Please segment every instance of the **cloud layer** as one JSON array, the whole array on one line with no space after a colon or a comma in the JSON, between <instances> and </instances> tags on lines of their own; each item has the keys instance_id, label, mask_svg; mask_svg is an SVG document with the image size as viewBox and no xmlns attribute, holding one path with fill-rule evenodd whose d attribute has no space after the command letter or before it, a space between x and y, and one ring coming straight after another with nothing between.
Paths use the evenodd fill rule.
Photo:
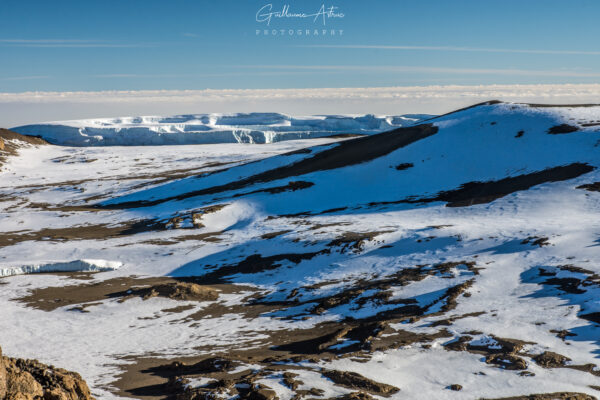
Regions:
<instances>
[{"instance_id":1,"label":"cloud layer","mask_svg":"<svg viewBox=\"0 0 600 400\"><path fill-rule=\"evenodd\" d=\"M596 103L600 97L600 84L554 84L548 85L425 86L402 87L357 88L271 89L228 90L161 90L139 91L61 92L0 93L0 126L7 127L44 121L134 115L164 115L184 113L274 111L296 115L319 114L362 114L367 113L384 114L425 113L439 114L472 104L492 99L520 102L555 103Z\"/></svg>"}]
</instances>

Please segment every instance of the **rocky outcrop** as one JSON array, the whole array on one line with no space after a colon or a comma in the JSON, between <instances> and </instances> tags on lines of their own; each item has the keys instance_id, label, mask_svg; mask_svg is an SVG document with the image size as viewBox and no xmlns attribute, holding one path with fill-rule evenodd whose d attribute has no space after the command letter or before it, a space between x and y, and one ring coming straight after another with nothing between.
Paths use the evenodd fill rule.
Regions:
<instances>
[{"instance_id":1,"label":"rocky outcrop","mask_svg":"<svg viewBox=\"0 0 600 400\"><path fill-rule=\"evenodd\" d=\"M193 283L181 282L175 282L156 285L148 288L144 288L131 292L132 295L139 295L145 300L155 297L163 297L175 300L190 301L212 301L217 300L219 295L218 291L210 287Z\"/></svg>"},{"instance_id":2,"label":"rocky outcrop","mask_svg":"<svg viewBox=\"0 0 600 400\"><path fill-rule=\"evenodd\" d=\"M29 360L4 357L0 348L0 400L94 400L86 383L79 374L62 369L40 363L36 360Z\"/></svg>"},{"instance_id":3,"label":"rocky outcrop","mask_svg":"<svg viewBox=\"0 0 600 400\"><path fill-rule=\"evenodd\" d=\"M386 397L399 391L399 389L391 385L386 384L374 381L354 372L331 370L321 370L322 375L339 385L349 388L368 392L377 395Z\"/></svg>"},{"instance_id":4,"label":"rocky outcrop","mask_svg":"<svg viewBox=\"0 0 600 400\"><path fill-rule=\"evenodd\" d=\"M42 145L49 144L45 140L37 136L23 135L7 129L0 128L0 143L3 143L0 146L0 150L6 150L5 147L8 148L9 142L8 141L16 140L22 142L35 145Z\"/></svg>"},{"instance_id":5,"label":"rocky outcrop","mask_svg":"<svg viewBox=\"0 0 600 400\"><path fill-rule=\"evenodd\" d=\"M13 156L17 154L20 147L30 145L41 145L48 144L46 141L38 137L22 135L6 129L0 128L0 168L4 163L8 156Z\"/></svg>"}]
</instances>

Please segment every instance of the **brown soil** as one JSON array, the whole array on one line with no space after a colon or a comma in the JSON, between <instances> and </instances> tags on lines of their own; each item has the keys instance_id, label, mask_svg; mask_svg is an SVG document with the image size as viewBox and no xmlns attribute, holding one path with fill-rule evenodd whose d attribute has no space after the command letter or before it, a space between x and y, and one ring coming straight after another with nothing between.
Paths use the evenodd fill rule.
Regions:
<instances>
[{"instance_id":1,"label":"brown soil","mask_svg":"<svg viewBox=\"0 0 600 400\"><path fill-rule=\"evenodd\" d=\"M593 396L581 393L567 392L559 392L555 393L535 394L520 396L508 397L492 399L480 399L483 400L597 400L597 398Z\"/></svg>"},{"instance_id":2,"label":"brown soil","mask_svg":"<svg viewBox=\"0 0 600 400\"><path fill-rule=\"evenodd\" d=\"M349 357L357 361L367 361L374 352L420 343L429 343L434 340L452 336L445 328L433 333L416 333L389 327L410 318L419 319L424 310L404 300L398 302L399 307L367 318L324 322L310 328L259 332L266 338L253 341L250 347L245 340L220 347L199 345L198 352L210 355L167 360L143 358L128 367L116 386L120 388L122 394L134 395L138 398L157 399L169 396L176 398L204 398L209 394L226 393L244 398L258 396L255 391L260 390L268 394L271 388L256 385L256 380L274 373L281 373L281 379L295 391L297 398L321 396L315 388L310 388L305 391L297 388L301 385L294 377L294 369L303 368L314 370L317 362L342 357ZM384 292L392 285L402 285L436 274L450 275L454 268L463 266L475 274L477 270L473 263L453 262L405 269L393 275L371 279L360 280L338 293L319 299L306 300L306 304L315 302L323 309L356 300L360 302L377 301L388 302L389 296L385 293L357 299L365 290L378 288ZM243 304L228 307L217 303L186 317L184 321L198 321L198 327L202 326L202 319L207 317L214 318L224 314L235 313L245 318L254 318L264 313L276 311L303 304L295 299L285 302L269 302L267 297L257 294L248 297ZM364 381L366 378L339 371L325 371L324 375L333 380L334 384L380 395L391 394L395 388L375 382ZM450 288L440 300L445 303L440 314L448 311L455 307L460 294L470 286L471 281ZM190 389L185 386L186 379L199 376L214 379L214 382L202 388ZM232 367L248 364L260 365L261 369L249 370L231 374ZM506 348L514 349L517 345L507 339ZM348 399L369 399L363 395L356 395ZM331 347L345 342L351 343L342 347ZM270 268L273 259L265 263ZM302 361L309 363L296 364Z\"/></svg>"},{"instance_id":3,"label":"brown soil","mask_svg":"<svg viewBox=\"0 0 600 400\"><path fill-rule=\"evenodd\" d=\"M0 399L13 400L94 400L86 383L79 374L62 369L40 363L36 360L17 359L3 356L0 348Z\"/></svg>"},{"instance_id":4,"label":"brown soil","mask_svg":"<svg viewBox=\"0 0 600 400\"><path fill-rule=\"evenodd\" d=\"M119 299L123 301L135 297L146 299L158 296L176 300L195 301L210 301L217 300L219 292L230 293L242 290L243 287L236 288L229 285L217 285L210 287L194 283L194 278L182 278L178 279L166 277L147 278L125 277L120 277L97 282L86 282L81 284L39 288L31 291L27 296L16 299L30 307L46 311L52 311L58 308L73 305L89 306L90 304L109 299Z\"/></svg>"},{"instance_id":5,"label":"brown soil","mask_svg":"<svg viewBox=\"0 0 600 400\"><path fill-rule=\"evenodd\" d=\"M272 337L263 344L250 350L241 345L239 349L223 349L207 348L203 350L213 354L221 353L230 361L219 363L224 365L259 364L263 369L232 374L226 369L207 368L215 358L214 355L208 358L190 358L165 364L167 360L155 359L142 359L129 366L123 376L115 385L120 388L122 394L134 394L136 398L157 399L167 396L177 397L186 393L186 388L172 384L189 376L201 376L207 378L214 378L216 382L198 390L205 395L214 394L242 385L253 387L254 380L279 370L285 374L302 367L290 365L304 360L310 363L306 368L311 369L316 361L335 358L337 354L330 352L326 347L319 350L317 346L310 348L305 345L311 342L308 338L323 332L339 329L339 324L328 322L312 329L275 332L264 332ZM386 338L373 337L374 345L363 352L346 354L342 356L363 357L366 362L371 352L404 346L420 342L429 342L437 338L450 336L445 330L433 335L419 334L403 331L395 331L386 327ZM313 388L306 391L295 390L297 397L321 395ZM372 389L377 394L382 395L381 391L394 390L386 386ZM287 374L287 385L294 385L293 376ZM297 346L292 346L291 340L299 340ZM359 390L366 390L360 386ZM336 336L330 333L329 337ZM282 344L289 343L288 347Z\"/></svg>"},{"instance_id":6,"label":"brown soil","mask_svg":"<svg viewBox=\"0 0 600 400\"><path fill-rule=\"evenodd\" d=\"M9 147L9 143L6 143L6 141L11 140L17 140L26 143L36 145L46 145L50 143L41 138L36 136L24 135L8 130L9 129L0 128L0 139L3 139L7 148Z\"/></svg>"},{"instance_id":7,"label":"brown soil","mask_svg":"<svg viewBox=\"0 0 600 400\"><path fill-rule=\"evenodd\" d=\"M17 133L6 129L0 128L0 168L8 156L13 156L18 153L18 149L24 145L46 145L49 143L39 137L23 135ZM14 142L15 140L21 142L20 144Z\"/></svg>"},{"instance_id":8,"label":"brown soil","mask_svg":"<svg viewBox=\"0 0 600 400\"><path fill-rule=\"evenodd\" d=\"M158 200L126 202L117 204L97 207L106 208L132 208L150 206L173 200L181 200L192 197L241 189L256 183L262 183L299 176L318 171L335 169L366 162L386 155L398 149L437 133L438 128L430 124L423 124L418 126L401 128L378 134L356 138L339 143L335 147L318 152L311 157L306 158L287 166L280 167L233 182Z\"/></svg>"},{"instance_id":9,"label":"brown soil","mask_svg":"<svg viewBox=\"0 0 600 400\"><path fill-rule=\"evenodd\" d=\"M183 217L174 217L166 222L151 219L141 220L132 220L117 224L102 224L73 226L66 228L46 228L36 231L26 230L0 233L0 248L10 246L26 241L45 241L60 242L76 240L104 240L127 236L133 236L139 233L162 231L169 229L178 229L183 222ZM177 243L189 240L212 242L220 240L219 236L223 232L206 232L195 234L181 235L163 240L153 240L135 243L160 244L164 245ZM196 229L203 227L202 216L208 212L194 211L190 218ZM194 231L191 227L185 231ZM91 211L97 212L98 208Z\"/></svg>"},{"instance_id":10,"label":"brown soil","mask_svg":"<svg viewBox=\"0 0 600 400\"><path fill-rule=\"evenodd\" d=\"M141 359L128 366L120 381L116 384L121 390L120 394L132 394L139 398L149 399L170 398L197 398L184 396L203 395L199 398L218 393L238 394L243 398L249 394L240 390L240 386L257 389L256 380L272 374L280 374L284 383L296 393L297 398L322 395L317 389L299 390L299 386L305 383L296 379L295 369L314 370L316 362L337 357L334 353L328 352L325 348L314 352L303 346L299 346L295 349L286 349L280 344L290 340L306 338L337 328L335 322L328 322L311 329L277 332L270 332L272 338L262 346L251 349L236 350L232 349L220 351L224 355L216 355L200 357L190 357L171 362L159 359ZM359 375L347 372L327 370L322 374L338 385L385 396L395 393L398 389L390 385L379 383ZM405 340L391 339L390 343L395 347L422 341L431 341L439 335L422 335L404 332L412 337ZM214 379L213 383L199 389L190 389L176 383L185 383L187 378L198 376ZM247 364L260 365L262 369L251 368L245 369L240 367ZM305 360L309 365L289 365ZM266 391L271 388L262 386ZM232 372L235 367L239 372Z\"/></svg>"},{"instance_id":11,"label":"brown soil","mask_svg":"<svg viewBox=\"0 0 600 400\"><path fill-rule=\"evenodd\" d=\"M164 224L151 220L138 220L116 225L101 224L95 225L87 225L75 226L67 228L44 228L38 231L24 231L0 233L0 247L11 246L24 241L60 241L83 240L103 240L145 232L165 229Z\"/></svg>"},{"instance_id":12,"label":"brown soil","mask_svg":"<svg viewBox=\"0 0 600 400\"><path fill-rule=\"evenodd\" d=\"M252 349L242 346L238 349L222 349L208 348L202 349L214 355L210 356L181 358L170 362L164 359L138 359L134 364L130 364L116 385L122 395L133 395L137 398L147 399L182 398L193 393L204 396L226 391L232 395L239 394L244 398L244 394L231 391L243 384L253 388L257 379L280 371L284 382L295 391L297 398L322 395L316 389L300 390L296 388L303 383L294 379L293 369L304 369L313 370L319 360L327 360L338 356L324 347L318 350L318 346L308 347L310 337L339 329L339 323L329 322L310 329L274 332L264 332L272 337L263 344ZM366 361L374 351L389 349L421 342L429 342L437 338L450 336L445 330L433 335L419 334L386 328L386 338L374 337L370 340L379 342L364 351L342 355L352 357L357 361ZM336 384L361 390L368 390L375 394L386 396L394 392L396 388L344 372L329 371L324 374ZM179 381L184 382L187 377L198 376L215 379L214 383L199 389L189 390L181 385L173 385ZM242 372L232 373L232 368L247 364L260 365L262 369L237 369ZM306 360L308 365L289 365ZM291 340L298 340L298 346L292 346ZM215 363L222 367L214 367Z\"/></svg>"}]
</instances>

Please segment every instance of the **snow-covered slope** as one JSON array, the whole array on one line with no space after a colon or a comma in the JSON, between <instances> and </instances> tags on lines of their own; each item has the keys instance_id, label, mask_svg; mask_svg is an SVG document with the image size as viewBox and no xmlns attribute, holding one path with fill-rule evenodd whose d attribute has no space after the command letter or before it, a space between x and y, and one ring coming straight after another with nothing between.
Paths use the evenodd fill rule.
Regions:
<instances>
[{"instance_id":1,"label":"snow-covered slope","mask_svg":"<svg viewBox=\"0 0 600 400\"><path fill-rule=\"evenodd\" d=\"M600 106L544 106L489 102L428 120L421 124L357 138L326 138L256 145L250 144L145 147L27 147L8 159L0 175L0 268L46 264L51 260L112 260L123 264L119 269L94 275L23 275L0 280L0 338L5 353L40 359L82 373L99 399L179 396L183 398L358 399L530 399L596 399L600 393L600 219Z\"/></svg>"},{"instance_id":2,"label":"snow-covered slope","mask_svg":"<svg viewBox=\"0 0 600 400\"><path fill-rule=\"evenodd\" d=\"M16 132L27 135L39 136L55 144L73 146L93 146L126 145L130 146L223 143L270 143L279 141L311 138L344 134L372 134L398 127L410 125L432 116L427 115L376 116L372 115L355 116L339 115L328 115L304 117L294 117L277 113L250 113L248 114L201 114L160 117L152 116L64 121L22 126L11 129Z\"/></svg>"},{"instance_id":3,"label":"snow-covered slope","mask_svg":"<svg viewBox=\"0 0 600 400\"><path fill-rule=\"evenodd\" d=\"M599 160L598 127L594 122L600 113L600 107L552 108L500 103L479 106L429 120L425 124L311 149L301 153L279 156L225 170L206 176L195 176L154 188L106 201L106 206L133 206L159 204L170 200L183 203L160 210L200 205L242 196L260 204L266 213L291 214L307 211L314 213L338 207L367 210L378 204L396 203L395 208L411 208L436 201L461 201L461 186L485 182L493 189L495 183L504 179L523 180L524 188L548 181L570 179L592 170ZM274 196L269 190L285 187L291 181L307 182L301 191L281 190ZM485 185L472 187L472 197L485 196ZM578 130L570 133L550 133L561 128ZM467 187L464 196L470 196Z\"/></svg>"}]
</instances>

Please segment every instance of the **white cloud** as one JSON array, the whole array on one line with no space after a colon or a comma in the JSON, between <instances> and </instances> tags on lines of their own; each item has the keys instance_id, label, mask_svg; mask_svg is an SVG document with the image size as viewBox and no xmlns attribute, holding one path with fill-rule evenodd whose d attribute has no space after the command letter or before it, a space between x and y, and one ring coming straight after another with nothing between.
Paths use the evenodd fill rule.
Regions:
<instances>
[{"instance_id":1,"label":"white cloud","mask_svg":"<svg viewBox=\"0 0 600 400\"><path fill-rule=\"evenodd\" d=\"M116 91L86 92L46 92L0 93L0 125L6 127L42 121L134 115L162 115L190 113L271 111L298 115L317 114L362 114L366 113L383 114L428 113L437 114L491 99L520 102L551 103L596 103L600 97L600 84L548 84L541 85L420 86L406 87L282 89L182 90Z\"/></svg>"},{"instance_id":2,"label":"white cloud","mask_svg":"<svg viewBox=\"0 0 600 400\"><path fill-rule=\"evenodd\" d=\"M558 98L600 95L600 84L536 84L534 85L482 85L468 86L464 85L387 87L361 88L319 88L297 89L229 89L181 90L164 90L73 92L40 92L0 93L0 102L69 102L73 101L94 102L151 102L160 101L169 102L175 100L184 102L271 99L379 99L412 98L490 98L502 97L515 99L519 98L540 97L549 99Z\"/></svg>"}]
</instances>

